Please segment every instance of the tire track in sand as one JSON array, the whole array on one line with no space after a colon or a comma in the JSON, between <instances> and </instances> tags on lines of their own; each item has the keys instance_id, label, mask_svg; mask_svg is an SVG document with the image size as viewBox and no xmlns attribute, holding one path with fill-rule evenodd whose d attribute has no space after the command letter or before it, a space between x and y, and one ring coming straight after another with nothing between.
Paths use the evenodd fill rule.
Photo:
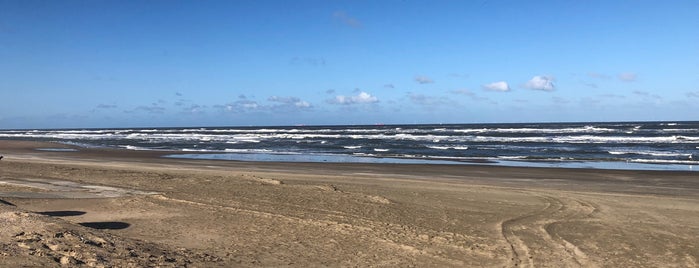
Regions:
<instances>
[{"instance_id":1,"label":"tire track in sand","mask_svg":"<svg viewBox=\"0 0 699 268\"><path fill-rule=\"evenodd\" d=\"M546 195L528 191L522 193L534 195L545 203L545 207L534 212L503 221L500 225L501 234L510 247L510 257L508 261L512 267L538 267L537 263L544 264L554 264L558 267L596 267L595 263L590 261L584 252L574 244L558 235L550 228L553 224L571 222L583 222L592 220L594 215L598 210L594 205L571 198Z\"/></svg>"},{"instance_id":2,"label":"tire track in sand","mask_svg":"<svg viewBox=\"0 0 699 268\"><path fill-rule=\"evenodd\" d=\"M203 208L227 210L264 218L269 218L325 228L330 231L336 232L348 236L363 236L374 241L375 243L397 251L403 252L411 256L420 256L427 257L446 265L456 267L460 267L465 265L463 260L456 259L429 252L398 241L394 241L395 237L387 236L375 235L375 233L382 234L390 234L390 231L397 231L399 234L405 232L407 236L412 236L419 237L421 234L413 234L410 232L406 232L402 226L396 226L382 222L378 222L359 217L353 217L355 222L341 222L328 219L310 219L278 213L269 212L232 206L222 205L169 197L163 194L149 196L159 200L181 203ZM376 229L382 229L384 230L376 233ZM465 252L465 248L458 248Z\"/></svg>"}]
</instances>

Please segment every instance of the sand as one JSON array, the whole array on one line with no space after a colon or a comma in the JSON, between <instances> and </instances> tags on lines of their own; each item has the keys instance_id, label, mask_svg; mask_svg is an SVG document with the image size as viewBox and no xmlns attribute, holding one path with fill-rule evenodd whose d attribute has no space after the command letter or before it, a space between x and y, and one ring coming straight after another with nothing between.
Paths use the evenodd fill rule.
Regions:
<instances>
[{"instance_id":1,"label":"sand","mask_svg":"<svg viewBox=\"0 0 699 268\"><path fill-rule=\"evenodd\" d=\"M99 149L81 149L77 151L37 151L36 148L71 148L66 145L29 142L0 141L0 197L0 266L11 266L171 267L467 267L699 267L699 172L616 171L583 169L523 168L468 165L412 165L301 163L264 163L160 158L163 152L141 152Z\"/></svg>"}]
</instances>

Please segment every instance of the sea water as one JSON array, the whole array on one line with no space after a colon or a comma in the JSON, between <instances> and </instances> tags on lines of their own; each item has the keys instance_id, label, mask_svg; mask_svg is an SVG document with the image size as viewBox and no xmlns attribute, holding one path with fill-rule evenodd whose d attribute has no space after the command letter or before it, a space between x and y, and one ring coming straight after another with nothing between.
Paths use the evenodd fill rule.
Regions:
<instances>
[{"instance_id":1,"label":"sea water","mask_svg":"<svg viewBox=\"0 0 699 268\"><path fill-rule=\"evenodd\" d=\"M350 126L225 127L177 128L79 129L0 130L0 138L59 142L87 147L109 147L133 150L162 150L186 152L171 157L247 161L339 162L406 163L435 164L494 164L514 166L526 166L669 170L699 170L699 122L610 122L604 123L559 123L408 125Z\"/></svg>"}]
</instances>

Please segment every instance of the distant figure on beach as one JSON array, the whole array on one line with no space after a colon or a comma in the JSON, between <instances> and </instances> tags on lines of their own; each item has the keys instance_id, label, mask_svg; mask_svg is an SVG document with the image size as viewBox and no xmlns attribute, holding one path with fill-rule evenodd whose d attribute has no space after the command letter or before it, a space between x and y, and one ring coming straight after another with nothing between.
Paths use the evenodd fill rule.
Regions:
<instances>
[{"instance_id":1,"label":"distant figure on beach","mask_svg":"<svg viewBox=\"0 0 699 268\"><path fill-rule=\"evenodd\" d=\"M3 160L1 159L5 156L0 155L0 160Z\"/></svg>"}]
</instances>

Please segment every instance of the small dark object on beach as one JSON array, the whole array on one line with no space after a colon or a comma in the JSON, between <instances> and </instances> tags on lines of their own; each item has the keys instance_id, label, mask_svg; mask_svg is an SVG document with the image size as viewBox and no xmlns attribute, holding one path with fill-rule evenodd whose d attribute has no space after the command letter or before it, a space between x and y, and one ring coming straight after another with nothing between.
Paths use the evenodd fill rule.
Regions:
<instances>
[{"instance_id":1,"label":"small dark object on beach","mask_svg":"<svg viewBox=\"0 0 699 268\"><path fill-rule=\"evenodd\" d=\"M0 155L0 160L2 160L3 157L5 157Z\"/></svg>"}]
</instances>

